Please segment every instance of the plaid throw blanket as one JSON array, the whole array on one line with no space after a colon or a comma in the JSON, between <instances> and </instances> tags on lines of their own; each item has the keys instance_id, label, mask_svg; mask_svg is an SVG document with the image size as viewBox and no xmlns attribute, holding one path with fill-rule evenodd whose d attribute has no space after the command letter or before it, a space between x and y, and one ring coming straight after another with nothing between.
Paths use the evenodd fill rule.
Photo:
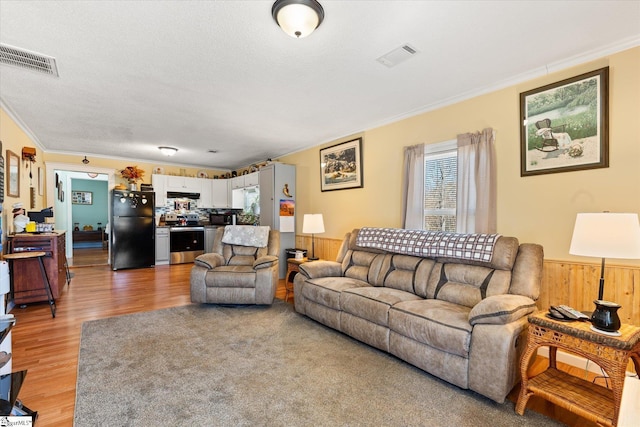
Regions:
<instances>
[{"instance_id":1,"label":"plaid throw blanket","mask_svg":"<svg viewBox=\"0 0 640 427\"><path fill-rule=\"evenodd\" d=\"M378 249L401 254L432 258L437 257L444 257L487 262L491 261L495 244L500 234L469 234L386 228L372 228L364 227L359 232L356 241L358 246Z\"/></svg>"}]
</instances>

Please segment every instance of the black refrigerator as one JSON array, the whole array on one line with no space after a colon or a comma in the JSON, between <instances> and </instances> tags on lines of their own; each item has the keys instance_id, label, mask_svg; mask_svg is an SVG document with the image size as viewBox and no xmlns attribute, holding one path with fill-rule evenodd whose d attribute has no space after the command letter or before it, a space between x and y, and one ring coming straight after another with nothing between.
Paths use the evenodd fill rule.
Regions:
<instances>
[{"instance_id":1,"label":"black refrigerator","mask_svg":"<svg viewBox=\"0 0 640 427\"><path fill-rule=\"evenodd\" d=\"M111 270L149 267L155 265L155 201L153 192L144 192L120 190L112 190L112 205L110 226L111 258Z\"/></svg>"}]
</instances>

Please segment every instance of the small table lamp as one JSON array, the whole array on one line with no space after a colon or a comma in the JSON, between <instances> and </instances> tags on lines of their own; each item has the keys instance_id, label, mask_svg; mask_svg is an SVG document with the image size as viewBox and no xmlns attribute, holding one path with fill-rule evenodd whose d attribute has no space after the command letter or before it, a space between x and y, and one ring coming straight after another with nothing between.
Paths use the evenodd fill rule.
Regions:
<instances>
[{"instance_id":1,"label":"small table lamp","mask_svg":"<svg viewBox=\"0 0 640 427\"><path fill-rule=\"evenodd\" d=\"M322 214L304 214L303 221L303 228L302 232L307 233L312 235L312 249L311 256L307 259L312 261L319 259L315 255L314 234L321 233L325 232Z\"/></svg>"},{"instance_id":2,"label":"small table lamp","mask_svg":"<svg viewBox=\"0 0 640 427\"><path fill-rule=\"evenodd\" d=\"M594 302L596 308L591 317L593 327L602 331L614 333L619 329L621 324L617 311L620 307L616 302L603 301L605 258L632 259L640 259L640 225L637 214L629 213L603 213L577 213L569 254L602 258L598 298Z\"/></svg>"}]
</instances>

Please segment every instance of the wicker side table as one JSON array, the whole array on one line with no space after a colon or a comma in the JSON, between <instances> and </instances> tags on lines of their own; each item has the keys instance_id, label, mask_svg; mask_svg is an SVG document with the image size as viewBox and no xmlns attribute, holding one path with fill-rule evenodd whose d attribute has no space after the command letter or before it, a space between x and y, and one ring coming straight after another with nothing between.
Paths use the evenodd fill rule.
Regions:
<instances>
[{"instance_id":1,"label":"wicker side table","mask_svg":"<svg viewBox=\"0 0 640 427\"><path fill-rule=\"evenodd\" d=\"M544 311L529 316L529 323L527 345L521 360L521 372L522 380L521 389L516 406L516 413L523 415L528 399L533 395L539 396L559 406L601 425L616 426L618 418L626 368L630 357L633 361L636 371L640 373L640 328L632 325L622 325L619 337L608 336L592 331L589 322L561 322L547 318ZM611 388L606 388L566 373L556 368L556 354L558 348L583 357L599 365L610 378ZM549 346L549 366L547 370L532 378L528 378L528 368L530 360L540 346Z\"/></svg>"},{"instance_id":2,"label":"wicker side table","mask_svg":"<svg viewBox=\"0 0 640 427\"><path fill-rule=\"evenodd\" d=\"M301 263L308 262L308 260L306 257L302 259L288 258L287 261L287 272L285 278L285 301L288 301L289 295L291 293L293 293L293 280L295 276L299 271L299 267Z\"/></svg>"}]
</instances>

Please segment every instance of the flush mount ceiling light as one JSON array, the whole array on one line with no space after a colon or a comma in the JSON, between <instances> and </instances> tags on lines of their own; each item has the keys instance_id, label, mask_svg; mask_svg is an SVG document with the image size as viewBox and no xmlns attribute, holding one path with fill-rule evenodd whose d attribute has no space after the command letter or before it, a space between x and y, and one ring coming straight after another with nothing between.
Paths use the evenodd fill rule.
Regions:
<instances>
[{"instance_id":1,"label":"flush mount ceiling light","mask_svg":"<svg viewBox=\"0 0 640 427\"><path fill-rule=\"evenodd\" d=\"M283 31L292 37L297 38L305 37L312 33L322 22L324 18L324 10L318 1L314 0L278 0L273 4L272 11L272 15L274 19Z\"/></svg>"},{"instance_id":2,"label":"flush mount ceiling light","mask_svg":"<svg viewBox=\"0 0 640 427\"><path fill-rule=\"evenodd\" d=\"M161 146L163 147L158 147L159 149L164 155L169 156L173 156L178 150L178 149L173 147Z\"/></svg>"}]
</instances>

